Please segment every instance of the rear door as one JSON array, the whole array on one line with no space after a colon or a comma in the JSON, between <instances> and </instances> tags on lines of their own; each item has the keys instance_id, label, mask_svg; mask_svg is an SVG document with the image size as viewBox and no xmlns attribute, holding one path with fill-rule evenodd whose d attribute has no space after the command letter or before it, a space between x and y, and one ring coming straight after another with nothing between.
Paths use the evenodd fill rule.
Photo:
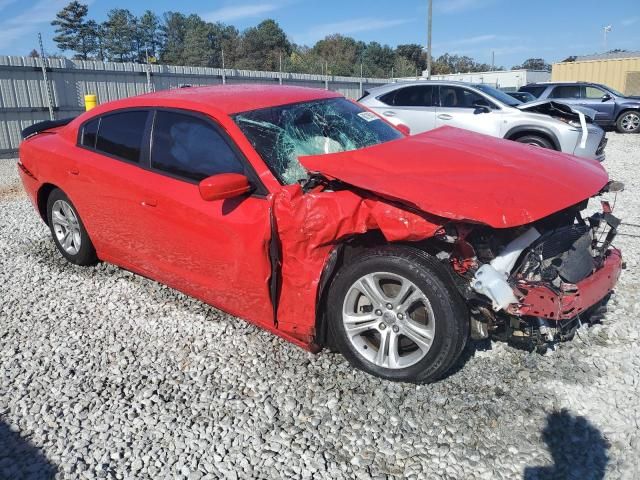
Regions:
<instances>
[{"instance_id":1,"label":"rear door","mask_svg":"<svg viewBox=\"0 0 640 480\"><path fill-rule=\"evenodd\" d=\"M271 226L269 204L266 198L266 191L246 160L226 133L208 117L180 110L156 110L154 118L150 154L150 169L144 187L144 202L152 206L147 209L149 227L144 242L151 253L147 267L155 278L239 316L261 323L273 323L273 314L268 288L271 271L268 252ZM253 194L225 200L205 201L200 196L198 182L206 177L221 173L241 173L247 175L256 189Z\"/></svg>"},{"instance_id":2,"label":"rear door","mask_svg":"<svg viewBox=\"0 0 640 480\"><path fill-rule=\"evenodd\" d=\"M447 125L493 136L500 137L501 120L501 111L497 105L473 90L460 86L439 85L439 105L436 109L436 127ZM479 108L480 106L490 108L488 112Z\"/></svg>"},{"instance_id":3,"label":"rear door","mask_svg":"<svg viewBox=\"0 0 640 480\"><path fill-rule=\"evenodd\" d=\"M110 261L121 264L126 260L126 266L139 268L144 265L147 253L143 247L143 209L141 204L140 187L144 182L146 172L144 168L148 151L144 144L148 142L148 128L150 124L150 111L145 109L128 109L106 114L81 125L77 148L82 149L74 156L77 165L70 172L75 178L72 191L67 192L79 211L80 215L101 258Z\"/></svg>"},{"instance_id":4,"label":"rear door","mask_svg":"<svg viewBox=\"0 0 640 480\"><path fill-rule=\"evenodd\" d=\"M402 123L410 127L412 134L420 133L435 128L435 86L426 84L428 85L413 85L397 89L382 96L378 100L387 105L372 107L375 111L383 116L389 121L394 124Z\"/></svg>"}]
</instances>

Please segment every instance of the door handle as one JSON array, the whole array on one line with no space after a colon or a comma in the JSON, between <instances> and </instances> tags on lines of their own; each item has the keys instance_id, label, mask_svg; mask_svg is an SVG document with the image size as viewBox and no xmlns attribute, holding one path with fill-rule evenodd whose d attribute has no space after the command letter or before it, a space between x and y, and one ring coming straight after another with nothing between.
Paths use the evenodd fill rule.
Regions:
<instances>
[{"instance_id":1,"label":"door handle","mask_svg":"<svg viewBox=\"0 0 640 480\"><path fill-rule=\"evenodd\" d=\"M68 172L69 174L74 175L78 175L79 173L79 169L76 167L71 167Z\"/></svg>"},{"instance_id":2,"label":"door handle","mask_svg":"<svg viewBox=\"0 0 640 480\"><path fill-rule=\"evenodd\" d=\"M451 120L453 117L451 115L447 114L439 114L438 117L439 119L444 120Z\"/></svg>"},{"instance_id":3,"label":"door handle","mask_svg":"<svg viewBox=\"0 0 640 480\"><path fill-rule=\"evenodd\" d=\"M149 207L155 207L157 206L157 202L158 201L149 199L147 200L143 200L141 203L142 206Z\"/></svg>"},{"instance_id":4,"label":"door handle","mask_svg":"<svg viewBox=\"0 0 640 480\"><path fill-rule=\"evenodd\" d=\"M390 111L387 111L383 112L383 115L388 117L392 117L396 115L394 112Z\"/></svg>"}]
</instances>

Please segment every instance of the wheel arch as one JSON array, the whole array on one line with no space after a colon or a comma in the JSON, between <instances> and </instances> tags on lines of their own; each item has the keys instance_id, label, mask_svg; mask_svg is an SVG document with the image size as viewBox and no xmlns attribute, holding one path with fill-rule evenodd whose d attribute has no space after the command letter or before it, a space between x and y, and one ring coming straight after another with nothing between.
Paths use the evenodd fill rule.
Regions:
<instances>
[{"instance_id":1,"label":"wheel arch","mask_svg":"<svg viewBox=\"0 0 640 480\"><path fill-rule=\"evenodd\" d=\"M526 125L524 126L519 126L511 128L505 135L504 138L508 140L515 140L526 135L535 135L540 136L551 142L555 150L561 151L561 145L557 137L553 131L548 128L541 126L534 126Z\"/></svg>"},{"instance_id":2,"label":"wheel arch","mask_svg":"<svg viewBox=\"0 0 640 480\"><path fill-rule=\"evenodd\" d=\"M49 196L53 190L58 189L56 185L49 183L45 183L41 185L37 192L37 205L38 211L45 224L49 224L47 216L47 204Z\"/></svg>"},{"instance_id":3,"label":"wheel arch","mask_svg":"<svg viewBox=\"0 0 640 480\"><path fill-rule=\"evenodd\" d=\"M366 251L373 248L391 245L415 250L426 256L434 256L440 250L428 239L418 242L389 242L385 239L380 231L371 231L347 239L335 246L328 256L319 281L316 299L315 343L322 347L331 346L326 315L327 311L326 305L329 288L341 268ZM450 281L453 287L454 285L452 278L444 273L444 271L440 271L442 280Z\"/></svg>"}]
</instances>

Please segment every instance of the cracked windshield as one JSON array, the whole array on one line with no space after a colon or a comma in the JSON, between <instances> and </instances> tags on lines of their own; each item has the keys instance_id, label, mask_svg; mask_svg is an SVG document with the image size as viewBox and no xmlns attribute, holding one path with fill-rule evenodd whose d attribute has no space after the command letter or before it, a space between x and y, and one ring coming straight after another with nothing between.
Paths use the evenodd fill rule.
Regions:
<instances>
[{"instance_id":1,"label":"cracked windshield","mask_svg":"<svg viewBox=\"0 0 640 480\"><path fill-rule=\"evenodd\" d=\"M281 183L290 184L306 180L307 172L297 159L302 156L334 153L353 150L401 138L402 134L374 114L351 102L342 98L338 98L264 109L244 113L235 116L235 121Z\"/></svg>"}]
</instances>

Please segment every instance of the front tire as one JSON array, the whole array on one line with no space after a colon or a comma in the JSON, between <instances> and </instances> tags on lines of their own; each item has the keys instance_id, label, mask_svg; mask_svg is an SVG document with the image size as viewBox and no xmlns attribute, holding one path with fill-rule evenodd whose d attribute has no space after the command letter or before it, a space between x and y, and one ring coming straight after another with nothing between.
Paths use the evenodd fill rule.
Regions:
<instances>
[{"instance_id":1,"label":"front tire","mask_svg":"<svg viewBox=\"0 0 640 480\"><path fill-rule=\"evenodd\" d=\"M95 249L81 220L77 211L69 199L61 189L53 189L47 200L47 216L48 222L55 245L63 256L71 263L82 266L94 265L97 261Z\"/></svg>"},{"instance_id":2,"label":"front tire","mask_svg":"<svg viewBox=\"0 0 640 480\"><path fill-rule=\"evenodd\" d=\"M534 146L553 150L555 149L551 142L545 138L537 135L524 135L514 140L517 141L516 142Z\"/></svg>"},{"instance_id":3,"label":"front tire","mask_svg":"<svg viewBox=\"0 0 640 480\"><path fill-rule=\"evenodd\" d=\"M428 383L442 378L459 357L469 335L468 313L460 296L448 279L448 274L439 262L422 251L409 247L386 246L372 250L355 259L340 270L331 285L328 297L328 310L329 330L335 346L353 366L373 375L389 380L416 383Z\"/></svg>"},{"instance_id":4,"label":"front tire","mask_svg":"<svg viewBox=\"0 0 640 480\"><path fill-rule=\"evenodd\" d=\"M616 128L619 133L636 133L640 132L640 111L627 111L620 114L616 122Z\"/></svg>"}]
</instances>

